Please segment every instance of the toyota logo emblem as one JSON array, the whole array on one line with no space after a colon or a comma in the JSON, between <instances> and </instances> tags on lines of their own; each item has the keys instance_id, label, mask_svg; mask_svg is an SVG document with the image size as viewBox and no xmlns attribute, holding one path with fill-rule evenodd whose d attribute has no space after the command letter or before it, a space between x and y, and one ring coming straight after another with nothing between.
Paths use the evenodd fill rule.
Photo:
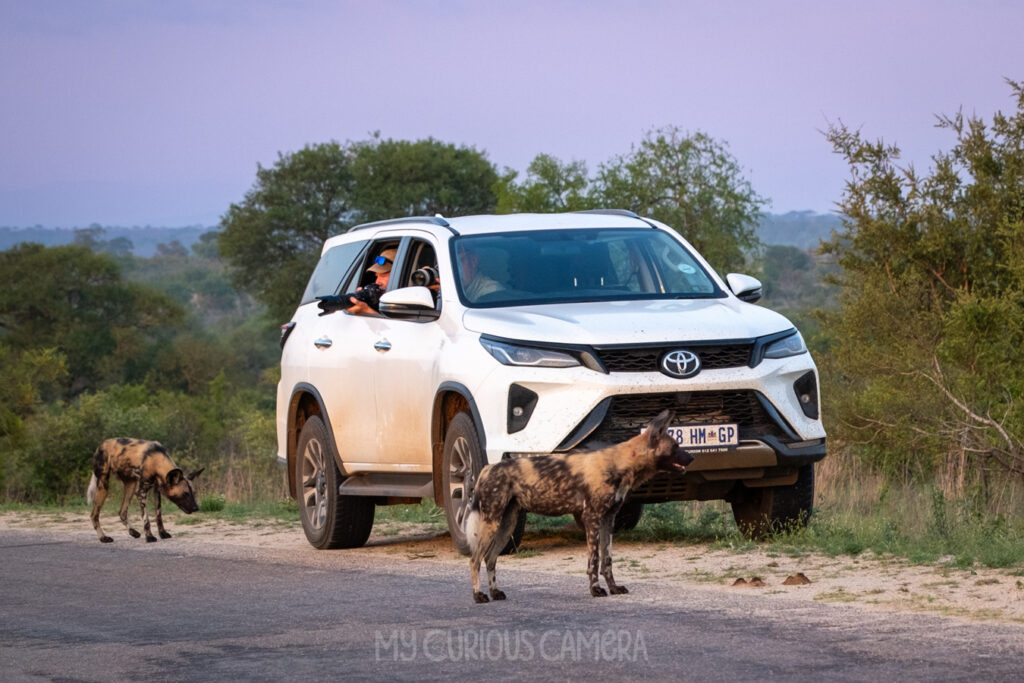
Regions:
<instances>
[{"instance_id":1,"label":"toyota logo emblem","mask_svg":"<svg viewBox=\"0 0 1024 683\"><path fill-rule=\"evenodd\" d=\"M691 351L683 349L669 351L661 360L661 369L663 373L672 377L681 378L687 378L695 375L701 370L701 364L699 356L695 353Z\"/></svg>"}]
</instances>

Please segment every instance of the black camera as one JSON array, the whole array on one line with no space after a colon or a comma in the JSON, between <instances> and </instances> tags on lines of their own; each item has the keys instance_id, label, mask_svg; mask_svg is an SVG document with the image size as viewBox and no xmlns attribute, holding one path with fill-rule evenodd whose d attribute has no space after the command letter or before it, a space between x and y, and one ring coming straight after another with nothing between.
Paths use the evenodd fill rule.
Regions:
<instances>
[{"instance_id":1,"label":"black camera","mask_svg":"<svg viewBox=\"0 0 1024 683\"><path fill-rule=\"evenodd\" d=\"M413 286L423 286L428 287L439 282L439 275L437 270L433 267L427 266L418 269L411 274L410 281Z\"/></svg>"},{"instance_id":2,"label":"black camera","mask_svg":"<svg viewBox=\"0 0 1024 683\"><path fill-rule=\"evenodd\" d=\"M381 296L385 293L383 288L375 283L371 283L366 285L354 293L347 295L343 295L348 298L352 298L365 303L371 308L375 310L379 310L379 304Z\"/></svg>"},{"instance_id":3,"label":"black camera","mask_svg":"<svg viewBox=\"0 0 1024 683\"><path fill-rule=\"evenodd\" d=\"M353 306L351 298L365 303L376 312L379 308L380 297L384 294L384 290L374 282L366 285L356 292L348 294L318 296L318 306L322 311L319 315L323 316L338 310L348 309Z\"/></svg>"}]
</instances>

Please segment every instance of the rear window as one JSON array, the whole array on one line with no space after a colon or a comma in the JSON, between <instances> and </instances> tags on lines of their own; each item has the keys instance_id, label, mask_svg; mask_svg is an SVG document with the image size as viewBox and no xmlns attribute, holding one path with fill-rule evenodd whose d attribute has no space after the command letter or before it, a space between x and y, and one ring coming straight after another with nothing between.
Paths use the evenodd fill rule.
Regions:
<instances>
[{"instance_id":1,"label":"rear window","mask_svg":"<svg viewBox=\"0 0 1024 683\"><path fill-rule=\"evenodd\" d=\"M627 300L661 298L715 298L726 296L698 261L680 242L658 229L606 228L529 231L464 236L452 241L460 298L470 306L491 307L570 302Z\"/></svg>"},{"instance_id":2,"label":"rear window","mask_svg":"<svg viewBox=\"0 0 1024 683\"><path fill-rule=\"evenodd\" d=\"M364 240L356 242L342 244L334 247L324 253L311 276L301 300L300 305L312 302L318 296L332 295L337 293L341 284L368 242Z\"/></svg>"}]
</instances>

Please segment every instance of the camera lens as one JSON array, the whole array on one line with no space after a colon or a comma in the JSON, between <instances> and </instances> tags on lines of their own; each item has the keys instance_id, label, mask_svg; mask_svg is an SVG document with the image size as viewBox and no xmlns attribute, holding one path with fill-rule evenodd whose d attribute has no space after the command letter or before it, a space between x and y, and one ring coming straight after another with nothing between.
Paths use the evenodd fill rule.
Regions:
<instances>
[{"instance_id":1,"label":"camera lens","mask_svg":"<svg viewBox=\"0 0 1024 683\"><path fill-rule=\"evenodd\" d=\"M424 267L414 271L411 275L410 280L413 286L429 286L438 281L438 275L436 270L430 267Z\"/></svg>"}]
</instances>

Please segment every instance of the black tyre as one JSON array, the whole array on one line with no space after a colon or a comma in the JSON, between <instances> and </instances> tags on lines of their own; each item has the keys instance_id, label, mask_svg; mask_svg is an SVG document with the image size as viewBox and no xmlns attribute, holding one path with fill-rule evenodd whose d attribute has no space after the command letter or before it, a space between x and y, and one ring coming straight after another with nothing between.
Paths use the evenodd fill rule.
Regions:
<instances>
[{"instance_id":1,"label":"black tyre","mask_svg":"<svg viewBox=\"0 0 1024 683\"><path fill-rule=\"evenodd\" d=\"M443 505L449 530L454 547L462 554L469 555L470 548L463 528L477 477L483 466L483 452L473 420L467 412L460 412L454 417L449 425L443 448L442 467ZM511 537L502 554L514 551L521 542L525 527L526 513L520 511Z\"/></svg>"},{"instance_id":2,"label":"black tyre","mask_svg":"<svg viewBox=\"0 0 1024 683\"><path fill-rule=\"evenodd\" d=\"M303 529L310 544L319 549L331 549L360 547L365 543L371 531L375 509L372 499L352 496L341 496L338 491L341 477L336 464L329 432L320 417L312 416L305 423L300 434L295 461L295 476L298 492L298 505Z\"/></svg>"},{"instance_id":3,"label":"black tyre","mask_svg":"<svg viewBox=\"0 0 1024 683\"><path fill-rule=\"evenodd\" d=\"M614 532L633 530L637 525L643 516L644 506L642 502L629 499L623 503L616 516L613 528Z\"/></svg>"},{"instance_id":4,"label":"black tyre","mask_svg":"<svg viewBox=\"0 0 1024 683\"><path fill-rule=\"evenodd\" d=\"M814 493L814 474L813 465L806 465L800 468L796 482L792 485L760 488L749 488L738 484L730 501L736 523L743 534L754 540L759 540L778 532L803 528L807 523L812 513Z\"/></svg>"}]
</instances>

